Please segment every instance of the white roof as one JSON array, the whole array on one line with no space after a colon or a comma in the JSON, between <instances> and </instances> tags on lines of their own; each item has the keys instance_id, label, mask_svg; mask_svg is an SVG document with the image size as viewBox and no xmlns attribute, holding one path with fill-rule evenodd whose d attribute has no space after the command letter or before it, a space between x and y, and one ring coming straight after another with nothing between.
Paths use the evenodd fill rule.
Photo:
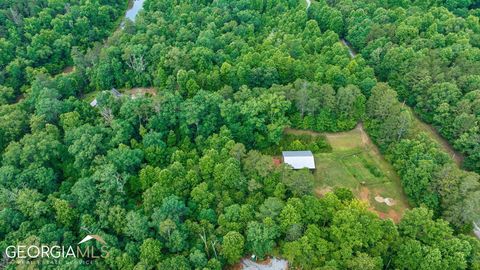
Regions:
<instances>
[{"instance_id":1,"label":"white roof","mask_svg":"<svg viewBox=\"0 0 480 270\"><path fill-rule=\"evenodd\" d=\"M283 151L282 153L284 161L285 164L289 164L291 166L295 169L303 169L301 168L315 169L315 164L314 157L311 151Z\"/></svg>"},{"instance_id":2,"label":"white roof","mask_svg":"<svg viewBox=\"0 0 480 270\"><path fill-rule=\"evenodd\" d=\"M97 99L95 99L89 104L93 107L95 107L97 104Z\"/></svg>"}]
</instances>

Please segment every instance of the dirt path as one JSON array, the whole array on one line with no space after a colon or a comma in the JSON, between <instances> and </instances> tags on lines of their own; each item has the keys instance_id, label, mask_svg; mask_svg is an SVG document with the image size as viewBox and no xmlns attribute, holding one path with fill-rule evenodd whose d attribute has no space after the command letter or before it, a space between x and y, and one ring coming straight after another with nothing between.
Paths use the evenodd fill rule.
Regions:
<instances>
[{"instance_id":1,"label":"dirt path","mask_svg":"<svg viewBox=\"0 0 480 270\"><path fill-rule=\"evenodd\" d=\"M356 52L354 50L351 46L349 42L343 38L339 40L341 41L341 43L348 48L349 53L351 58L354 58L356 56Z\"/></svg>"},{"instance_id":2,"label":"dirt path","mask_svg":"<svg viewBox=\"0 0 480 270\"><path fill-rule=\"evenodd\" d=\"M372 143L370 139L364 129L363 124L364 123L358 123L354 129L349 131L340 132L332 133L317 133L319 134L323 134L328 138L337 138L346 136L352 133L352 131L355 131L360 133L362 145L365 146Z\"/></svg>"},{"instance_id":3,"label":"dirt path","mask_svg":"<svg viewBox=\"0 0 480 270\"><path fill-rule=\"evenodd\" d=\"M456 151L450 143L446 139L442 137L436 129L432 126L424 122L414 113L413 109L409 108L410 111L414 117L414 128L416 128L418 132L424 132L428 134L430 138L437 142L437 143L441 148L444 151L452 158L459 167L461 167L463 163L464 157L460 152Z\"/></svg>"},{"instance_id":4,"label":"dirt path","mask_svg":"<svg viewBox=\"0 0 480 270\"><path fill-rule=\"evenodd\" d=\"M428 133L429 137L436 141L443 150L448 153L459 167L461 167L463 163L464 157L460 152L456 151L450 143L444 138L443 138L435 128L428 124L423 122L414 112L413 109L409 108L410 111L414 117L415 125L419 130ZM348 48L351 59L352 58L356 57L356 53L351 46L348 41L343 38L340 40L342 44Z\"/></svg>"}]
</instances>

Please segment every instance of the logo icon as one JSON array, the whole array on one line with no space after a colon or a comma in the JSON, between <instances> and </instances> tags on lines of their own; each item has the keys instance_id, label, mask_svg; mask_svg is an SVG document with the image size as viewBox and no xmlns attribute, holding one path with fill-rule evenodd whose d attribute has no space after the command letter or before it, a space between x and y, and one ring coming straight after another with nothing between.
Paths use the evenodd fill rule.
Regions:
<instances>
[{"instance_id":1,"label":"logo icon","mask_svg":"<svg viewBox=\"0 0 480 270\"><path fill-rule=\"evenodd\" d=\"M78 244L80 244L84 243L93 239L99 242L104 245L106 245L106 243L102 237L98 235L88 235L82 239Z\"/></svg>"}]
</instances>

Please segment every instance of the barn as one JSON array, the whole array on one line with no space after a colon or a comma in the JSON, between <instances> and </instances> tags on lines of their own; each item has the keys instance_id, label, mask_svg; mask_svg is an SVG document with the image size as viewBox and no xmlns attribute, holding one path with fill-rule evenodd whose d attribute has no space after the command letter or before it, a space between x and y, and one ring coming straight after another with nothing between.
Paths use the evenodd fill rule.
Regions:
<instances>
[{"instance_id":1,"label":"barn","mask_svg":"<svg viewBox=\"0 0 480 270\"><path fill-rule=\"evenodd\" d=\"M315 162L314 157L311 151L283 151L282 154L284 163L289 165L294 169L301 169L306 168L311 170L315 169Z\"/></svg>"}]
</instances>

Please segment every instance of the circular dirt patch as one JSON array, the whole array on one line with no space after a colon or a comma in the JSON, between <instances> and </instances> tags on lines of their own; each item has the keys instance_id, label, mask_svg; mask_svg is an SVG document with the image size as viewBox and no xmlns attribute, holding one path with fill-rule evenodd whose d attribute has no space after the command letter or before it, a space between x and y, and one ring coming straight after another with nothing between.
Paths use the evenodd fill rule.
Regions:
<instances>
[{"instance_id":1,"label":"circular dirt patch","mask_svg":"<svg viewBox=\"0 0 480 270\"><path fill-rule=\"evenodd\" d=\"M389 205L387 206L391 206L395 205L395 201L391 198L385 198L384 200L385 204Z\"/></svg>"},{"instance_id":2,"label":"circular dirt patch","mask_svg":"<svg viewBox=\"0 0 480 270\"><path fill-rule=\"evenodd\" d=\"M384 203L389 206L391 206L395 205L395 201L391 198L385 198L381 196L377 195L376 197L375 195L375 201L377 201L379 203Z\"/></svg>"}]
</instances>

